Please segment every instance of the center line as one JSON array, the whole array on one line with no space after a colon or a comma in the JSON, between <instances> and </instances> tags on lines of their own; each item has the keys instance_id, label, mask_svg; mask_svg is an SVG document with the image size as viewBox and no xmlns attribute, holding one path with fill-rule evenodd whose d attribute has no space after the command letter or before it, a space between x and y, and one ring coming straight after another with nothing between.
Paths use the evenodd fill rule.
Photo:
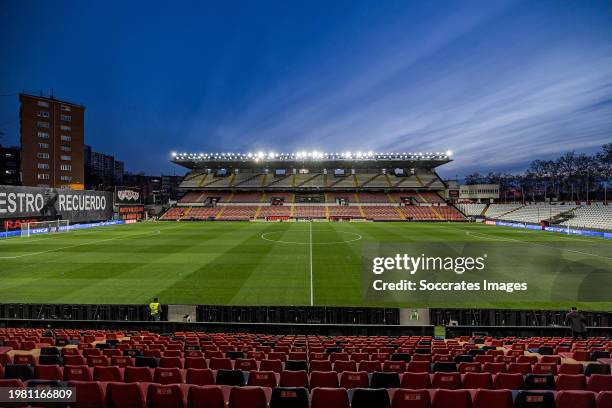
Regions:
<instances>
[{"instance_id":1,"label":"center line","mask_svg":"<svg viewBox=\"0 0 612 408\"><path fill-rule=\"evenodd\" d=\"M309 244L310 260L310 306L314 306L313 276L313 272L312 251L312 221L310 221L309 224L309 240L310 246Z\"/></svg>"}]
</instances>

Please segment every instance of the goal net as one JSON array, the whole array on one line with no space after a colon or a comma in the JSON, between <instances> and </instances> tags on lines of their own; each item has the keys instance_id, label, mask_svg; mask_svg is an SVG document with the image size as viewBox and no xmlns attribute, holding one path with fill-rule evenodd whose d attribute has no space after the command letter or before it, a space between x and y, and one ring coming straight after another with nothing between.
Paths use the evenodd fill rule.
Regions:
<instances>
[{"instance_id":1,"label":"goal net","mask_svg":"<svg viewBox=\"0 0 612 408\"><path fill-rule=\"evenodd\" d=\"M21 237L28 237L32 235L43 234L66 232L69 231L69 220L55 220L53 221L47 221L33 222L25 223L21 224Z\"/></svg>"}]
</instances>

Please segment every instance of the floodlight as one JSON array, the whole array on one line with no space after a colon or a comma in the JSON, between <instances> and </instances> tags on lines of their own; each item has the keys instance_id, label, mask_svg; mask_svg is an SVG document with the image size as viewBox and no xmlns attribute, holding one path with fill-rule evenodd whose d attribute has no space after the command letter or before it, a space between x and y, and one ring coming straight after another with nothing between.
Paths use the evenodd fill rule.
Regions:
<instances>
[{"instance_id":1,"label":"floodlight","mask_svg":"<svg viewBox=\"0 0 612 408\"><path fill-rule=\"evenodd\" d=\"M452 157L453 152L450 150L449 149L446 153L446 155L450 157L451 155Z\"/></svg>"}]
</instances>

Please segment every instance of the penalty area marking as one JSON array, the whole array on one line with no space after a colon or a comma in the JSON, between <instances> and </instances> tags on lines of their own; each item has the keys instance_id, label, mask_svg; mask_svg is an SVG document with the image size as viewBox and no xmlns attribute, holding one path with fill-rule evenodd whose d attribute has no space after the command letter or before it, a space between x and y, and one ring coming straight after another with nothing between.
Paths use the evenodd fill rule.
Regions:
<instances>
[{"instance_id":1,"label":"penalty area marking","mask_svg":"<svg viewBox=\"0 0 612 408\"><path fill-rule=\"evenodd\" d=\"M79 244L57 248L36 252L19 255L13 256L0 256L0 259L16 259L31 256L47 253L58 251L65 249L73 248L78 247L115 240L124 239L130 238L143 235L157 235L161 234L161 230L156 230L152 233L148 231L143 233L133 234L112 238L87 242Z\"/></svg>"}]
</instances>

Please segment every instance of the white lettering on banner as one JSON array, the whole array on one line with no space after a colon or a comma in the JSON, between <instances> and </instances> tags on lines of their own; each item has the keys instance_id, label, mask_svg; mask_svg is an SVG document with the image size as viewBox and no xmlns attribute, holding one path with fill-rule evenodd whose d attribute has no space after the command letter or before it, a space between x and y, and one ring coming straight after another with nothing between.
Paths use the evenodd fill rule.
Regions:
<instances>
[{"instance_id":1,"label":"white lettering on banner","mask_svg":"<svg viewBox=\"0 0 612 408\"><path fill-rule=\"evenodd\" d=\"M60 192L48 197L48 193L20 192L13 192L4 190L0 192L0 215L7 216L7 215L24 216L42 212L46 205L55 205L58 212L87 211L102 211L106 210L109 203L106 196L99 194L75 194ZM58 200L53 203L53 199Z\"/></svg>"}]
</instances>

